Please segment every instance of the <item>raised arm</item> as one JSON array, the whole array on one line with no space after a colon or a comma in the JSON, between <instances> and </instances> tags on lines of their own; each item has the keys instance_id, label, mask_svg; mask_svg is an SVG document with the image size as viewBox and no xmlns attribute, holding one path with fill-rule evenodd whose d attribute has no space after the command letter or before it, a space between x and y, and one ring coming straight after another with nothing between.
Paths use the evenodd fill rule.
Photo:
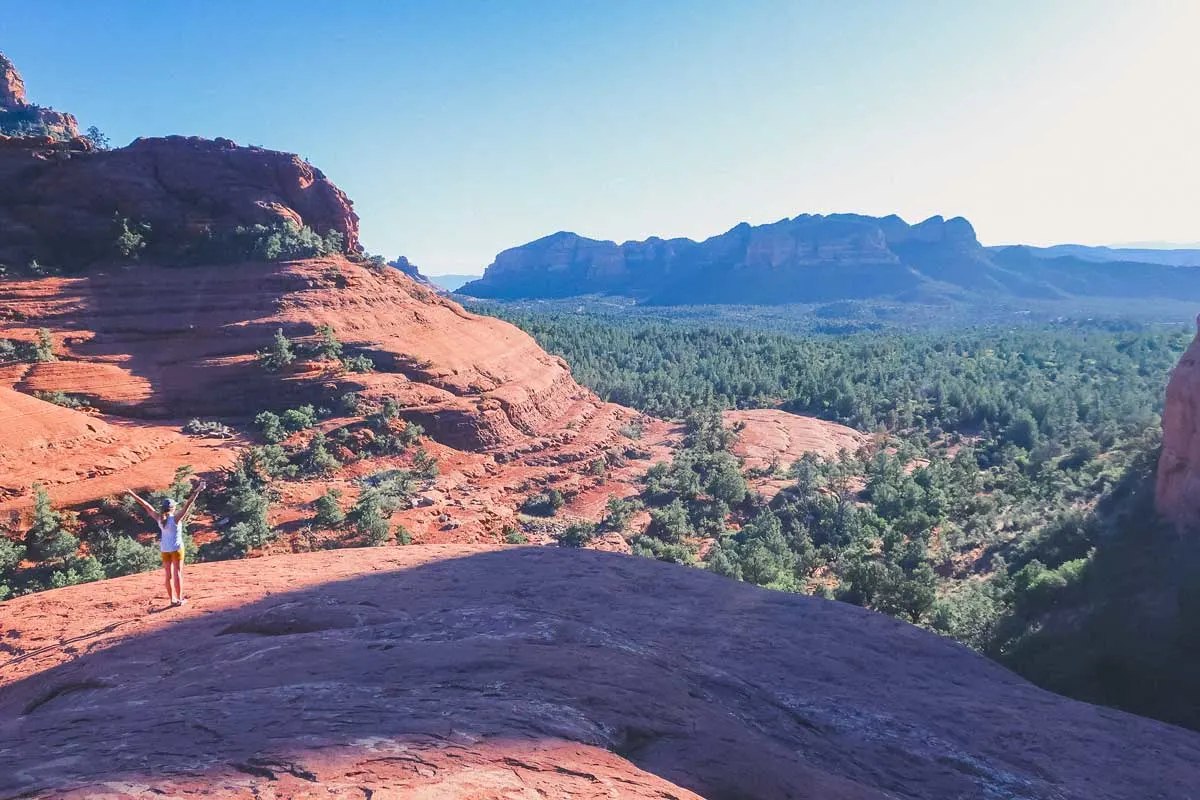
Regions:
<instances>
[{"instance_id":1,"label":"raised arm","mask_svg":"<svg viewBox=\"0 0 1200 800\"><path fill-rule=\"evenodd\" d=\"M205 481L200 481L194 488L189 497L187 498L178 515L178 520L183 521L189 513L200 493L207 487Z\"/></svg>"},{"instance_id":2,"label":"raised arm","mask_svg":"<svg viewBox=\"0 0 1200 800\"><path fill-rule=\"evenodd\" d=\"M158 513L153 506L131 490L126 488L126 493L135 499L155 521L159 521L160 517Z\"/></svg>"}]
</instances>

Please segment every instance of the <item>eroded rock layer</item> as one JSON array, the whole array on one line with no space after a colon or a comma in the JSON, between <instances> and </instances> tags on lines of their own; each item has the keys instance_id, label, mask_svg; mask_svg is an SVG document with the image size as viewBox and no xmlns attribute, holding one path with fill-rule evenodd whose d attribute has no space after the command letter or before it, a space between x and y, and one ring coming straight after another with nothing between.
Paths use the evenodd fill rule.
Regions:
<instances>
[{"instance_id":1,"label":"eroded rock layer","mask_svg":"<svg viewBox=\"0 0 1200 800\"><path fill-rule=\"evenodd\" d=\"M622 434L639 414L603 401L574 382L563 360L545 353L531 337L505 322L472 314L392 268L372 268L337 257L290 263L171 268L138 265L75 277L0 281L0 337L32 344L42 329L49 333L55 360L0 366L0 417L16 432L0 450L0 511L27 511L33 482L44 483L57 505L73 505L120 494L125 487L164 486L181 464L207 473L229 464L247 439L190 437L180 434L188 418L219 419L249 433L254 414L311 404L333 410L324 430L356 422L357 415L340 416L341 397L352 390L374 408L390 397L404 419L421 424L434 440L425 443L441 468L429 495L396 516L421 541L497 541L526 497L551 485L573 496L568 512L599 520L610 494L627 495L652 459L668 458L675 435L666 423L645 419L641 442ZM327 488L341 489L350 503L361 487L357 480L374 471L412 466L396 456L351 463L335 475L285 486L272 512L272 522L289 531L311 515L310 503ZM299 351L316 342L320 326L332 328L348 355L368 355L375 370L353 374L338 362L302 356L281 372L267 372L256 357L281 329ZM87 408L75 411L33 397L34 393L61 393ZM609 466L598 476L587 469L599 457ZM273 545L285 549L294 545L289 534Z\"/></svg>"},{"instance_id":2,"label":"eroded rock layer","mask_svg":"<svg viewBox=\"0 0 1200 800\"><path fill-rule=\"evenodd\" d=\"M0 283L0 336L32 341L40 328L51 331L57 360L28 365L15 384L25 391L60 391L85 397L102 410L138 417L237 416L317 397L334 385L362 391L366 397L390 396L444 440L467 450L519 445L525 440L555 433L574 403L594 397L575 383L563 361L544 352L531 337L507 323L471 314L393 269L373 270L338 258L278 264L255 264L183 269L140 267L96 273L77 278L7 281ZM348 351L369 354L376 366L374 373L343 373L335 362L300 362L280 374L266 372L254 358L280 330L298 343L315 340L319 326L330 326Z\"/></svg>"}]
</instances>

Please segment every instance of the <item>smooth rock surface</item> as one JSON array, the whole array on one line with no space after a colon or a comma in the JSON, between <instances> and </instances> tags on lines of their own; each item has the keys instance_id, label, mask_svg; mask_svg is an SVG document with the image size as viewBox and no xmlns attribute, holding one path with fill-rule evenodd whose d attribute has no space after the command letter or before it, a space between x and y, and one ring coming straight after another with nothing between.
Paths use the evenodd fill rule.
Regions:
<instances>
[{"instance_id":1,"label":"smooth rock surface","mask_svg":"<svg viewBox=\"0 0 1200 800\"><path fill-rule=\"evenodd\" d=\"M1046 693L968 649L888 617L834 602L758 589L695 570L633 557L558 548L411 547L327 552L188 567L189 606L161 611L159 576L151 574L37 594L1 604L5 660L0 673L0 797L192 796L229 797L690 797L679 787L709 798L1013 798L1073 800L1187 798L1200 786L1200 734Z\"/></svg>"}]
</instances>

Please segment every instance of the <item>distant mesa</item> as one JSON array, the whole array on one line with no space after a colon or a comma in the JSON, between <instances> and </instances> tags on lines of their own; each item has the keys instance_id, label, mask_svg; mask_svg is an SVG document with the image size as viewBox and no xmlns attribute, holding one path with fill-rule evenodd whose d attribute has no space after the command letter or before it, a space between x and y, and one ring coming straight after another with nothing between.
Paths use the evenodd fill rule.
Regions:
<instances>
[{"instance_id":1,"label":"distant mesa","mask_svg":"<svg viewBox=\"0 0 1200 800\"><path fill-rule=\"evenodd\" d=\"M1100 265L1075 253L1047 254L1024 247L984 248L967 219L936 216L912 225L897 216L875 217L853 214L803 215L756 227L743 222L724 233L705 240L651 238L617 244L563 231L500 253L481 278L460 288L462 294L492 299L559 298L593 294L629 296L649 304L670 305L722 303L763 304L826 302L853 299L889 298L908 301L1007 297L1034 300L1056 300L1079 296L1114 298L1166 298L1200 301L1200 269L1181 269L1116 257Z\"/></svg>"}]
</instances>

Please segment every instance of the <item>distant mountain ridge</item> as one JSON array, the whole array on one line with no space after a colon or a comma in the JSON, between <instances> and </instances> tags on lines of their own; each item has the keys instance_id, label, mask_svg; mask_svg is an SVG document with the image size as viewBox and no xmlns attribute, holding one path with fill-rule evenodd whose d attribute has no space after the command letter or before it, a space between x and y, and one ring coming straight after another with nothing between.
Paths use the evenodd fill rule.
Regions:
<instances>
[{"instance_id":1,"label":"distant mountain ridge","mask_svg":"<svg viewBox=\"0 0 1200 800\"><path fill-rule=\"evenodd\" d=\"M1098 263L1106 263L1116 261L1135 262L1176 266L1200 266L1200 248L1193 247L1165 248L1092 246L1072 244L1061 244L1044 247L1027 247L1037 257L1052 258L1067 256ZM988 247L993 251L1007 249L1004 247Z\"/></svg>"},{"instance_id":2,"label":"distant mountain ridge","mask_svg":"<svg viewBox=\"0 0 1200 800\"><path fill-rule=\"evenodd\" d=\"M561 232L500 253L481 278L460 288L461 294L490 299L557 298L594 294L630 296L650 304L671 305L722 303L761 304L820 302L848 299L892 298L903 301L995 298L1066 299L1076 295L1107 297L1166 297L1200 301L1200 270L1133 261L1106 261L1102 266L1074 255L1052 257L1027 247L984 248L967 219L936 216L912 225L897 216L875 217L853 214L803 215L756 227L743 222L724 233L705 240L651 238L619 244Z\"/></svg>"},{"instance_id":3,"label":"distant mountain ridge","mask_svg":"<svg viewBox=\"0 0 1200 800\"><path fill-rule=\"evenodd\" d=\"M453 274L431 275L427 276L432 283L447 291L454 292L467 283L477 280L482 276L477 273L472 274Z\"/></svg>"}]
</instances>

